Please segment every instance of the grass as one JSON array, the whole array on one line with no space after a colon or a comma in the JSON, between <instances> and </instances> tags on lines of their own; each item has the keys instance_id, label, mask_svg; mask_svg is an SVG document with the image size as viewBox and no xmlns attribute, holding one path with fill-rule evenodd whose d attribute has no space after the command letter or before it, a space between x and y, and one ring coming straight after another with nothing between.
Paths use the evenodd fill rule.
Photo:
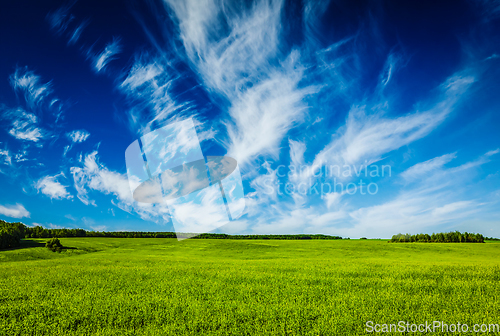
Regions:
<instances>
[{"instance_id":1,"label":"grass","mask_svg":"<svg viewBox=\"0 0 500 336\"><path fill-rule=\"evenodd\" d=\"M356 335L366 334L365 322L394 323L405 321L418 324L435 321L474 324L500 323L500 243L470 244L427 244L421 243L389 244L383 240L284 241L274 240L186 240L177 243L175 239L61 238L62 245L72 248L56 254L41 246L47 239L34 239L23 242L24 248L0 252L0 335Z\"/></svg>"}]
</instances>

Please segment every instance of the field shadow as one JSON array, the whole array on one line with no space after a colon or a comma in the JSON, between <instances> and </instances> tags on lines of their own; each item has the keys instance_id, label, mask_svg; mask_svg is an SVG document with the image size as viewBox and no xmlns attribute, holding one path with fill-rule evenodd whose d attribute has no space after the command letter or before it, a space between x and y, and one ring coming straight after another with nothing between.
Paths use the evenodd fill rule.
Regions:
<instances>
[{"instance_id":1,"label":"field shadow","mask_svg":"<svg viewBox=\"0 0 500 336\"><path fill-rule=\"evenodd\" d=\"M15 250L28 248L45 247L45 242L42 242L34 240L26 239L22 239L20 243L20 246L16 247L12 247L2 250ZM79 248L73 247L69 247L65 246L64 245L63 250L76 250Z\"/></svg>"},{"instance_id":2,"label":"field shadow","mask_svg":"<svg viewBox=\"0 0 500 336\"><path fill-rule=\"evenodd\" d=\"M35 241L36 240L22 239L19 247L11 248L12 249L30 248L37 247L45 247L45 242ZM65 250L76 250L79 248L73 247L63 246L62 249Z\"/></svg>"},{"instance_id":3,"label":"field shadow","mask_svg":"<svg viewBox=\"0 0 500 336\"><path fill-rule=\"evenodd\" d=\"M11 247L0 250L2 251L15 250L29 248L40 247L44 247L45 245L45 243L32 240L27 240L23 239L20 243L20 246L15 247Z\"/></svg>"},{"instance_id":4,"label":"field shadow","mask_svg":"<svg viewBox=\"0 0 500 336\"><path fill-rule=\"evenodd\" d=\"M24 239L20 241L20 246L18 247L13 248L13 249L28 248L39 247L43 247L45 246L45 242L36 241L34 240Z\"/></svg>"}]
</instances>

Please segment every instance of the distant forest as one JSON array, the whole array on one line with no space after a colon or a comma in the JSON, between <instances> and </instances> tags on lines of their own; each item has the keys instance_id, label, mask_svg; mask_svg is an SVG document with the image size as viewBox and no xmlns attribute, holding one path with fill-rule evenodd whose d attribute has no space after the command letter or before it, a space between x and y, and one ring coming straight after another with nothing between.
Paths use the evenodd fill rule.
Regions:
<instances>
[{"instance_id":1,"label":"distant forest","mask_svg":"<svg viewBox=\"0 0 500 336\"><path fill-rule=\"evenodd\" d=\"M16 247L20 246L21 239L26 238L53 238L76 237L100 237L123 238L180 238L203 239L258 239L287 240L304 240L319 239L328 240L349 239L338 236L334 236L319 234L275 235L233 235L213 233L194 234L190 233L160 232L111 232L89 231L82 229L47 229L40 226L29 227L20 222L12 223L0 220L0 249ZM484 238L482 234L468 233L461 233L457 231L448 233L418 234L414 235L406 234L395 234L389 242L397 243L406 242L420 242L443 243L453 242L464 243L484 243L485 240L500 240L499 238L488 237Z\"/></svg>"},{"instance_id":2,"label":"distant forest","mask_svg":"<svg viewBox=\"0 0 500 336\"><path fill-rule=\"evenodd\" d=\"M341 239L343 237L318 234L279 235L232 235L212 233L195 234L189 233L161 232L111 232L89 231L82 229L47 229L40 226L29 227L21 223L10 223L0 220L0 249L19 246L21 238L53 238L76 237L101 237L124 238L180 238L203 239L263 239L286 240L326 239L331 240Z\"/></svg>"},{"instance_id":3,"label":"distant forest","mask_svg":"<svg viewBox=\"0 0 500 336\"><path fill-rule=\"evenodd\" d=\"M203 239L342 239L342 237L317 234L311 235L306 234L292 235L233 235L213 233L204 233L200 234L186 233L164 232L112 232L88 231L81 229L45 229L39 226L34 227L25 227L25 236L26 238L79 237L103 237L126 238L180 238Z\"/></svg>"},{"instance_id":4,"label":"distant forest","mask_svg":"<svg viewBox=\"0 0 500 336\"><path fill-rule=\"evenodd\" d=\"M458 230L454 232L440 233L433 233L432 235L426 234L418 234L414 235L406 234L398 234L393 236L390 242L420 242L443 243L455 242L460 243L484 243L485 239L481 234L468 233L466 232L461 234ZM485 238L488 240L497 240L494 238Z\"/></svg>"}]
</instances>

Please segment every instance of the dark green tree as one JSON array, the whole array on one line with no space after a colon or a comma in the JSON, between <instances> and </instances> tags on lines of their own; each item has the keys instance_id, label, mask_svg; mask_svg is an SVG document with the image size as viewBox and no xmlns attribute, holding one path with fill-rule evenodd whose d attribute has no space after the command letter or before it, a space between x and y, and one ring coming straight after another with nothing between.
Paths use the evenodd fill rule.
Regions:
<instances>
[{"instance_id":1,"label":"dark green tree","mask_svg":"<svg viewBox=\"0 0 500 336\"><path fill-rule=\"evenodd\" d=\"M52 238L47 241L45 246L53 252L61 252L63 248L63 246L58 238Z\"/></svg>"}]
</instances>

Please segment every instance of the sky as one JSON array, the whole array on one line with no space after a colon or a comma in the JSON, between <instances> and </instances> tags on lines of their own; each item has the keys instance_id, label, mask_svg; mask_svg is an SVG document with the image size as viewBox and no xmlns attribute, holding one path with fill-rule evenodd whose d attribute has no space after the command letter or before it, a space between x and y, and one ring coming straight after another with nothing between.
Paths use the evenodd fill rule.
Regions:
<instances>
[{"instance_id":1,"label":"sky","mask_svg":"<svg viewBox=\"0 0 500 336\"><path fill-rule=\"evenodd\" d=\"M243 184L245 207L242 215L215 229L228 234L283 234L316 233L349 237L388 238L397 233L427 233L460 230L500 238L500 4L499 0L455 1L244 1L189 0L141 1L47 1L5 0L0 6L0 219L53 228L80 228L99 231L174 231L172 215L164 203L143 204L134 200L128 181L125 151L132 142L157 129L191 118L204 156L229 156L237 161ZM204 213L189 209L190 218L202 217Z\"/></svg>"}]
</instances>

